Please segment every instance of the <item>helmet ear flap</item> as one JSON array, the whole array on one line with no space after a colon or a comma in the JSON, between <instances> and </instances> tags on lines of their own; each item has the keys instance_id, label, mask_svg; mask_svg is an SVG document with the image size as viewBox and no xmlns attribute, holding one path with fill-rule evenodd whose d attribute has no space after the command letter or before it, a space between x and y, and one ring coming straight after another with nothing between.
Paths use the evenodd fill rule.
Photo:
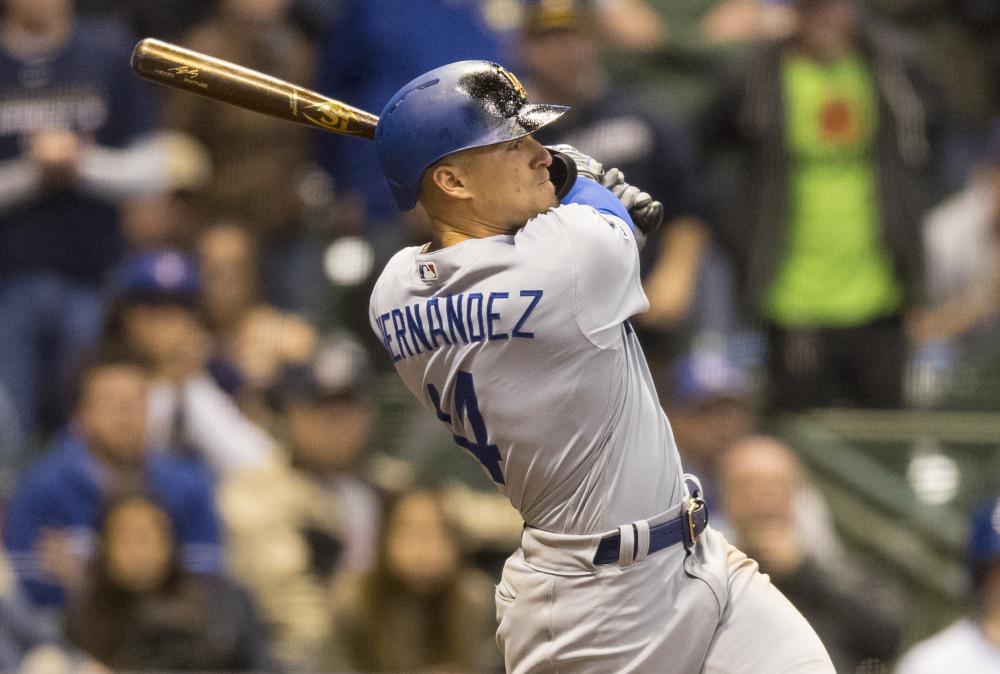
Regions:
<instances>
[{"instance_id":1,"label":"helmet ear flap","mask_svg":"<svg viewBox=\"0 0 1000 674\"><path fill-rule=\"evenodd\" d=\"M552 148L546 148L552 157L552 163L548 166L549 176L549 180L554 184L556 196L560 201L568 194L576 180L578 172L576 164L572 158L565 154L551 149Z\"/></svg>"}]
</instances>

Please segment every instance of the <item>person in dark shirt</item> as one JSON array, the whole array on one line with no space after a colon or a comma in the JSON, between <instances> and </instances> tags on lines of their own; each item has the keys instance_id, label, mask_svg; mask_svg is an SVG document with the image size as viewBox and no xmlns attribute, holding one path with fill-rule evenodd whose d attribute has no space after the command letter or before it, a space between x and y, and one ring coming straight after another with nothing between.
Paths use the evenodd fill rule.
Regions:
<instances>
[{"instance_id":1,"label":"person in dark shirt","mask_svg":"<svg viewBox=\"0 0 1000 674\"><path fill-rule=\"evenodd\" d=\"M142 495L125 495L109 503L98 532L96 554L82 598L71 607L66 630L71 643L101 663L120 671L267 671L269 664L267 641L246 591L222 578L198 576L185 571L180 562L170 517L164 509Z\"/></svg>"},{"instance_id":2,"label":"person in dark shirt","mask_svg":"<svg viewBox=\"0 0 1000 674\"><path fill-rule=\"evenodd\" d=\"M761 436L747 438L731 446L721 460L720 480L722 496L732 535L770 578L774 584L810 622L825 645L839 673L882 671L875 666L887 667L897 655L901 639L901 626L878 605L873 593L864 591L863 583L834 575L810 550L816 544L807 538L818 534L814 523L803 526L804 490L809 487L801 465L791 449L776 439Z\"/></svg>"},{"instance_id":3,"label":"person in dark shirt","mask_svg":"<svg viewBox=\"0 0 1000 674\"><path fill-rule=\"evenodd\" d=\"M418 75L442 64L463 59L482 59L502 62L502 45L498 34L487 21L481 0L379 0L343 0L321 48L323 58L317 85L318 90L378 115L386 102L399 87ZM380 171L374 145L326 133L319 141L318 160L331 173L338 189L357 196L362 201L368 233L381 253L392 254L397 248L399 215Z\"/></svg>"},{"instance_id":4,"label":"person in dark shirt","mask_svg":"<svg viewBox=\"0 0 1000 674\"><path fill-rule=\"evenodd\" d=\"M44 406L54 407L39 384L44 381L64 385L81 352L93 342L99 330L100 314L99 288L107 271L117 262L123 246L117 207L125 197L161 190L167 167L164 151L149 135L154 122L150 88L144 88L128 67L132 40L118 24L76 17L70 0L7 0L0 16L0 354L0 381L15 402L23 430L36 431Z\"/></svg>"},{"instance_id":5,"label":"person in dark shirt","mask_svg":"<svg viewBox=\"0 0 1000 674\"><path fill-rule=\"evenodd\" d=\"M640 185L665 206L664 227L646 243L642 256L644 286L651 308L636 321L648 356L658 363L674 355L679 328L687 325L703 256L708 247L708 230L704 221L706 195L694 151L693 137L686 129L663 111L651 110L636 93L611 84L601 61L600 38L596 33L597 19L591 3L581 0L568 3L537 0L526 4L518 54L527 74L527 85L537 100L563 100L571 107L557 126L543 128L535 135L544 145L567 143L606 165L619 168L630 183Z\"/></svg>"}]
</instances>

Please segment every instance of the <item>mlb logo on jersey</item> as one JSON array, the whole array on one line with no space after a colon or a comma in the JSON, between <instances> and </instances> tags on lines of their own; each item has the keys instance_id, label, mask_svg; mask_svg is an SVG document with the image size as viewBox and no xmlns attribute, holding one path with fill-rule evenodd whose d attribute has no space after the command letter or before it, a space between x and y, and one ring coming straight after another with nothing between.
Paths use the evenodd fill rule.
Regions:
<instances>
[{"instance_id":1,"label":"mlb logo on jersey","mask_svg":"<svg viewBox=\"0 0 1000 674\"><path fill-rule=\"evenodd\" d=\"M438 276L435 263L430 261L422 262L417 262L419 278L424 281L436 280Z\"/></svg>"}]
</instances>

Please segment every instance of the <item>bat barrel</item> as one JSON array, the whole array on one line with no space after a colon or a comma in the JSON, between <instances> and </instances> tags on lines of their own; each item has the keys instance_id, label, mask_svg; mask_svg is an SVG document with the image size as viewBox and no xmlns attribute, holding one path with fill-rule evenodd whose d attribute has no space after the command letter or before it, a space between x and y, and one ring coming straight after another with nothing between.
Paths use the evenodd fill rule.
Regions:
<instances>
[{"instance_id":1,"label":"bat barrel","mask_svg":"<svg viewBox=\"0 0 1000 674\"><path fill-rule=\"evenodd\" d=\"M137 43L133 51L131 61L132 68L138 75L155 82L276 117L337 133L373 139L378 117L289 82L219 59L152 38L146 38Z\"/></svg>"}]
</instances>

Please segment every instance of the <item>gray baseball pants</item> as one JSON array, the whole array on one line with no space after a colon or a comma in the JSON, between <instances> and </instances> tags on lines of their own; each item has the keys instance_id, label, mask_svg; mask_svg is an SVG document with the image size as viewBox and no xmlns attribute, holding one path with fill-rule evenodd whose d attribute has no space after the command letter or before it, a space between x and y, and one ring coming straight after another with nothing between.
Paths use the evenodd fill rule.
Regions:
<instances>
[{"instance_id":1,"label":"gray baseball pants","mask_svg":"<svg viewBox=\"0 0 1000 674\"><path fill-rule=\"evenodd\" d=\"M757 564L708 527L689 551L679 543L648 556L643 549L623 551L620 563L595 566L592 560L603 534L576 536L554 534L525 527L520 548L507 560L496 594L498 626L497 637L509 674L551 672L608 674L623 672L671 674L834 674L834 669L824 647L806 620L757 568ZM678 516L682 503L665 513L636 523L640 530Z\"/></svg>"}]
</instances>

